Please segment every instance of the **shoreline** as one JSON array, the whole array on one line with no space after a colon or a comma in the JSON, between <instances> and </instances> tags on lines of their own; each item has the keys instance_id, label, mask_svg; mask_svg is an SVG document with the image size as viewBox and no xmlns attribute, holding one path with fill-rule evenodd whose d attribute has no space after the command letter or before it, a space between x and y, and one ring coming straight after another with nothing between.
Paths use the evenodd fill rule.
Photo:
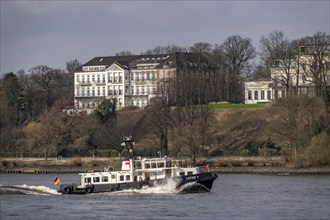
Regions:
<instances>
[{"instance_id":1,"label":"shoreline","mask_svg":"<svg viewBox=\"0 0 330 220\"><path fill-rule=\"evenodd\" d=\"M210 171L219 174L259 174L282 175L330 175L330 166L293 167L292 164L286 163L282 157L267 158L245 157L218 157L220 158L205 159L201 158L198 162L205 165L209 163ZM74 157L64 159L50 158L46 160L43 158L0 158L0 173L12 173L33 174L56 173L79 173L86 172L89 170L98 171L102 171L111 164L115 170L119 170L121 163L120 158L86 158Z\"/></svg>"}]
</instances>

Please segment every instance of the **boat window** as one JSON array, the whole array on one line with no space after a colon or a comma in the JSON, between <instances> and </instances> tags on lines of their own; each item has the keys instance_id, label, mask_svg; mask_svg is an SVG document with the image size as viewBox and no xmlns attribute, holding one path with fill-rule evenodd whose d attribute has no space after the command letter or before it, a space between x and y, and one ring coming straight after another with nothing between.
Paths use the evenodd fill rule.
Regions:
<instances>
[{"instance_id":1,"label":"boat window","mask_svg":"<svg viewBox=\"0 0 330 220\"><path fill-rule=\"evenodd\" d=\"M151 164L152 168L156 168L156 163L153 163Z\"/></svg>"},{"instance_id":2,"label":"boat window","mask_svg":"<svg viewBox=\"0 0 330 220\"><path fill-rule=\"evenodd\" d=\"M130 179L130 175L126 175L126 181L129 181Z\"/></svg>"},{"instance_id":3,"label":"boat window","mask_svg":"<svg viewBox=\"0 0 330 220\"><path fill-rule=\"evenodd\" d=\"M85 183L91 183L91 178L89 177L90 178L85 178Z\"/></svg>"},{"instance_id":4,"label":"boat window","mask_svg":"<svg viewBox=\"0 0 330 220\"><path fill-rule=\"evenodd\" d=\"M158 167L160 168L164 168L164 163L158 163Z\"/></svg>"},{"instance_id":5,"label":"boat window","mask_svg":"<svg viewBox=\"0 0 330 220\"><path fill-rule=\"evenodd\" d=\"M124 181L124 176L122 174L120 177L120 181Z\"/></svg>"},{"instance_id":6,"label":"boat window","mask_svg":"<svg viewBox=\"0 0 330 220\"><path fill-rule=\"evenodd\" d=\"M100 177L93 177L93 182L100 182Z\"/></svg>"},{"instance_id":7,"label":"boat window","mask_svg":"<svg viewBox=\"0 0 330 220\"><path fill-rule=\"evenodd\" d=\"M180 172L180 176L184 176L185 174L185 172Z\"/></svg>"},{"instance_id":8,"label":"boat window","mask_svg":"<svg viewBox=\"0 0 330 220\"><path fill-rule=\"evenodd\" d=\"M147 164L146 162L145 167L146 169L150 169L150 164Z\"/></svg>"},{"instance_id":9,"label":"boat window","mask_svg":"<svg viewBox=\"0 0 330 220\"><path fill-rule=\"evenodd\" d=\"M186 173L189 175L192 175L193 173L194 172L190 171Z\"/></svg>"},{"instance_id":10,"label":"boat window","mask_svg":"<svg viewBox=\"0 0 330 220\"><path fill-rule=\"evenodd\" d=\"M108 176L103 176L102 178L102 182L108 182Z\"/></svg>"}]
</instances>

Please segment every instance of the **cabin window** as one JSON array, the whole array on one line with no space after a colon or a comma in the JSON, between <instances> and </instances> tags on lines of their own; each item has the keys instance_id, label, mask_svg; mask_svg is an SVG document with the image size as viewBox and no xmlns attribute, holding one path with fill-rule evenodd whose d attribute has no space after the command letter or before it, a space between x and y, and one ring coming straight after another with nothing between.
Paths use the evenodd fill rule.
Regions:
<instances>
[{"instance_id":1,"label":"cabin window","mask_svg":"<svg viewBox=\"0 0 330 220\"><path fill-rule=\"evenodd\" d=\"M85 178L85 183L91 183L91 178L89 177L90 178Z\"/></svg>"},{"instance_id":2,"label":"cabin window","mask_svg":"<svg viewBox=\"0 0 330 220\"><path fill-rule=\"evenodd\" d=\"M93 177L93 182L100 182L100 177Z\"/></svg>"},{"instance_id":3,"label":"cabin window","mask_svg":"<svg viewBox=\"0 0 330 220\"><path fill-rule=\"evenodd\" d=\"M186 173L189 175L192 175L193 173L194 172L190 171Z\"/></svg>"},{"instance_id":4,"label":"cabin window","mask_svg":"<svg viewBox=\"0 0 330 220\"><path fill-rule=\"evenodd\" d=\"M135 168L140 169L141 169L141 162L140 161L136 161L134 164L135 164Z\"/></svg>"},{"instance_id":5,"label":"cabin window","mask_svg":"<svg viewBox=\"0 0 330 220\"><path fill-rule=\"evenodd\" d=\"M120 177L120 181L124 181L124 176L122 174Z\"/></svg>"},{"instance_id":6,"label":"cabin window","mask_svg":"<svg viewBox=\"0 0 330 220\"><path fill-rule=\"evenodd\" d=\"M185 174L185 172L180 172L180 174L179 172L180 176L184 176Z\"/></svg>"},{"instance_id":7,"label":"cabin window","mask_svg":"<svg viewBox=\"0 0 330 220\"><path fill-rule=\"evenodd\" d=\"M108 182L109 180L108 181L108 176L103 176L102 178L102 182Z\"/></svg>"},{"instance_id":8,"label":"cabin window","mask_svg":"<svg viewBox=\"0 0 330 220\"><path fill-rule=\"evenodd\" d=\"M130 175L126 175L126 181L129 181L130 179Z\"/></svg>"}]
</instances>

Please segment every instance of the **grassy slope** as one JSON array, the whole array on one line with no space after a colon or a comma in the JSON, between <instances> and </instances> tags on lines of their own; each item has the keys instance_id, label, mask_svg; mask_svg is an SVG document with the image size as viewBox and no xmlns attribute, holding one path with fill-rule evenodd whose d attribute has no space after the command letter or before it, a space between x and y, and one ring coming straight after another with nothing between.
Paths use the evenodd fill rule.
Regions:
<instances>
[{"instance_id":1,"label":"grassy slope","mask_svg":"<svg viewBox=\"0 0 330 220\"><path fill-rule=\"evenodd\" d=\"M260 103L256 104L213 104L209 105L211 110L232 110L236 109L245 110L250 110L263 109L265 108L270 104L266 103Z\"/></svg>"}]
</instances>

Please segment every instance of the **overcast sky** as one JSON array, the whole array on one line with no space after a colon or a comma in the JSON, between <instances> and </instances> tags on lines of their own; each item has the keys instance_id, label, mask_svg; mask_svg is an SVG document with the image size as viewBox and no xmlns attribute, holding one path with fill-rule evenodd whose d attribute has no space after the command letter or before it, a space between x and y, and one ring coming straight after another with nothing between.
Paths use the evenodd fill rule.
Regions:
<instances>
[{"instance_id":1,"label":"overcast sky","mask_svg":"<svg viewBox=\"0 0 330 220\"><path fill-rule=\"evenodd\" d=\"M84 63L96 56L109 56L121 51L127 50L137 54L160 45L165 46L171 44L179 46L191 46L197 42L207 42L212 44L220 44L231 35L239 35L245 38L251 38L254 45L258 48L260 37L268 34L274 30L282 30L290 40L313 35L318 31L329 33L330 7L330 0L290 1L279 0L275 1L177 1L74 1L59 0L55 1L30 1L0 0L1 12L0 48L1 52L0 73L15 72L23 68L26 72L31 68L40 65L46 65L53 68L65 69L66 62L75 59Z\"/></svg>"}]
</instances>

